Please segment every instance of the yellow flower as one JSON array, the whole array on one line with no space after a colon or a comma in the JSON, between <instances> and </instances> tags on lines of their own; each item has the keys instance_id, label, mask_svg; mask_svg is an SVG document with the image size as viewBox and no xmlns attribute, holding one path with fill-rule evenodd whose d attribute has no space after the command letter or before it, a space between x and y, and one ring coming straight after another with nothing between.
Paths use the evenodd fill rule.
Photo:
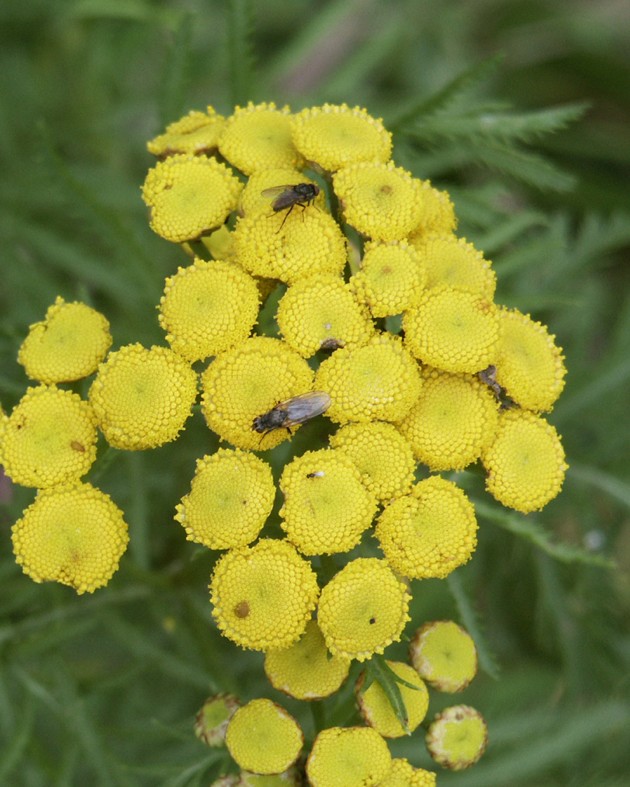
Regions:
<instances>
[{"instance_id":1,"label":"yellow flower","mask_svg":"<svg viewBox=\"0 0 630 787\"><path fill-rule=\"evenodd\" d=\"M498 425L498 404L491 390L474 375L457 375L426 367L422 371L423 382L419 397L409 414L397 426L409 442L416 458L428 466L431 471L459 470L478 460L485 447L492 441Z\"/></svg>"},{"instance_id":2,"label":"yellow flower","mask_svg":"<svg viewBox=\"0 0 630 787\"><path fill-rule=\"evenodd\" d=\"M444 578L455 569L469 560L476 546L477 523L473 506L462 490L453 483L438 476L432 476L413 486L411 494L398 498L385 508L378 520L375 533L388 562L397 573L410 578Z\"/></svg>"},{"instance_id":3,"label":"yellow flower","mask_svg":"<svg viewBox=\"0 0 630 787\"><path fill-rule=\"evenodd\" d=\"M333 178L334 189L342 205L345 221L363 235L376 240L389 241L403 239L417 226L422 217L423 205L423 193L421 181L412 177L407 171L390 163L386 164L361 162L341 169Z\"/></svg>"},{"instance_id":4,"label":"yellow flower","mask_svg":"<svg viewBox=\"0 0 630 787\"><path fill-rule=\"evenodd\" d=\"M208 251L214 260L233 261L233 239L231 230L226 225L222 225L220 228L201 238L202 243ZM195 255L192 249L187 249L187 253L194 259ZM184 248L189 244L183 244Z\"/></svg>"},{"instance_id":5,"label":"yellow flower","mask_svg":"<svg viewBox=\"0 0 630 787\"><path fill-rule=\"evenodd\" d=\"M317 700L329 696L338 690L348 675L350 663L347 659L329 655L323 636L316 622L312 619L307 625L305 632L299 641L285 649L266 651L264 669L273 687L299 700Z\"/></svg>"},{"instance_id":6,"label":"yellow flower","mask_svg":"<svg viewBox=\"0 0 630 787\"><path fill-rule=\"evenodd\" d=\"M439 691L452 693L464 690L475 676L477 671L477 653L473 639L464 629L452 621L443 620L426 623L416 631L410 643L410 659L414 668L422 678Z\"/></svg>"},{"instance_id":7,"label":"yellow flower","mask_svg":"<svg viewBox=\"0 0 630 787\"><path fill-rule=\"evenodd\" d=\"M158 163L149 172L143 185L142 198L150 209L150 224L154 232L169 241L180 242L198 239L202 234L206 234L222 225L232 211L236 208L242 185L227 167L213 158L176 154Z\"/></svg>"},{"instance_id":8,"label":"yellow flower","mask_svg":"<svg viewBox=\"0 0 630 787\"><path fill-rule=\"evenodd\" d=\"M482 460L487 472L486 489L503 505L524 513L541 509L558 494L562 486L567 466L564 451L556 430L542 418L524 410L508 410L501 413L497 432L493 442L482 455Z\"/></svg>"},{"instance_id":9,"label":"yellow flower","mask_svg":"<svg viewBox=\"0 0 630 787\"><path fill-rule=\"evenodd\" d=\"M232 717L228 725L226 735L226 747L239 766L259 774L274 774L282 772L291 766L297 758L303 745L303 737L301 729L293 717L280 706L268 699L255 699L238 709Z\"/></svg>"},{"instance_id":10,"label":"yellow flower","mask_svg":"<svg viewBox=\"0 0 630 787\"><path fill-rule=\"evenodd\" d=\"M379 502L385 502L409 492L414 479L415 463L411 447L408 442L392 424L380 422L352 423L342 427L330 438L330 446L347 454L359 470L362 482L377 498Z\"/></svg>"},{"instance_id":11,"label":"yellow flower","mask_svg":"<svg viewBox=\"0 0 630 787\"><path fill-rule=\"evenodd\" d=\"M286 106L278 110L273 102L256 105L250 102L246 107L236 107L233 115L228 118L219 142L219 149L222 155L235 167L247 175L262 169L296 167L300 162L300 157L291 140L290 110Z\"/></svg>"},{"instance_id":12,"label":"yellow flower","mask_svg":"<svg viewBox=\"0 0 630 787\"><path fill-rule=\"evenodd\" d=\"M371 727L333 727L319 731L306 764L306 773L311 787L358 787L372 787L379 784L391 768L391 755L384 739Z\"/></svg>"},{"instance_id":13,"label":"yellow flower","mask_svg":"<svg viewBox=\"0 0 630 787\"><path fill-rule=\"evenodd\" d=\"M19 349L18 362L23 365L27 375L32 379L49 384L72 381L88 376L94 371L105 356L112 342L107 319L101 314L85 304L79 302L67 303L61 297L57 297L54 304L47 309L45 320L31 325L27 336Z\"/></svg>"},{"instance_id":14,"label":"yellow flower","mask_svg":"<svg viewBox=\"0 0 630 787\"><path fill-rule=\"evenodd\" d=\"M340 275L347 261L346 240L338 225L329 214L312 206L300 211L293 211L288 218L284 212L251 214L239 220L233 234L234 248L237 262L254 275L281 280L291 285L307 276L322 273Z\"/></svg>"},{"instance_id":15,"label":"yellow flower","mask_svg":"<svg viewBox=\"0 0 630 787\"><path fill-rule=\"evenodd\" d=\"M344 424L350 421L364 422L374 420L398 421L405 417L417 399L420 391L421 380L417 365L398 337L387 334L377 334L364 346L356 348L343 348L335 351L331 357L322 362L316 375L315 388L329 392L333 402L327 414L333 421Z\"/></svg>"},{"instance_id":16,"label":"yellow flower","mask_svg":"<svg viewBox=\"0 0 630 787\"><path fill-rule=\"evenodd\" d=\"M180 119L169 124L164 133L159 135L147 143L147 148L149 152L159 157L165 157L177 153L191 154L195 155L216 152L220 135L225 125L225 118L215 112L213 108L209 106L206 113L198 111L191 111Z\"/></svg>"},{"instance_id":17,"label":"yellow flower","mask_svg":"<svg viewBox=\"0 0 630 787\"><path fill-rule=\"evenodd\" d=\"M496 380L506 391L509 396L523 408L537 412L545 412L551 410L564 386L564 377L566 373L561 349L554 343L554 336L550 336L545 326L515 309L501 308L498 313L499 323L499 340L496 364Z\"/></svg>"},{"instance_id":18,"label":"yellow flower","mask_svg":"<svg viewBox=\"0 0 630 787\"><path fill-rule=\"evenodd\" d=\"M280 340L264 337L252 337L237 347L217 356L202 376L203 395L202 408L208 426L222 438L241 449L266 450L274 447L290 436L288 430L281 428L262 435L253 429L253 419L270 411L279 403L298 395L311 391L313 374L307 362Z\"/></svg>"},{"instance_id":19,"label":"yellow flower","mask_svg":"<svg viewBox=\"0 0 630 787\"><path fill-rule=\"evenodd\" d=\"M160 325L167 333L167 340L173 350L191 362L213 356L242 342L247 338L258 317L259 297L257 285L253 278L239 267L229 262L215 261L210 262L196 259L193 265L186 268L179 268L177 274L167 279L159 310Z\"/></svg>"},{"instance_id":20,"label":"yellow flower","mask_svg":"<svg viewBox=\"0 0 630 787\"><path fill-rule=\"evenodd\" d=\"M418 768L414 768L406 759L398 759L392 759L392 766L386 777L378 785L378 787L436 787L436 774L430 771Z\"/></svg>"},{"instance_id":21,"label":"yellow flower","mask_svg":"<svg viewBox=\"0 0 630 787\"><path fill-rule=\"evenodd\" d=\"M486 724L480 713L470 706L460 705L447 708L435 717L429 728L426 738L427 747L433 759L445 768L456 771L462 770L471 766L479 760L486 748L488 737Z\"/></svg>"},{"instance_id":22,"label":"yellow flower","mask_svg":"<svg viewBox=\"0 0 630 787\"><path fill-rule=\"evenodd\" d=\"M415 690L401 683L398 686L405 709L406 721L406 728L402 725L383 688L378 681L374 681L364 692L362 689L366 673L362 674L356 686L357 700L360 714L365 722L386 738L395 738L407 735L414 731L423 720L427 712L429 702L428 691L423 681L413 667L403 662L386 661L388 667L401 679L415 687Z\"/></svg>"},{"instance_id":23,"label":"yellow flower","mask_svg":"<svg viewBox=\"0 0 630 787\"><path fill-rule=\"evenodd\" d=\"M79 484L39 491L35 500L24 512L22 518L15 523L12 530L13 547L17 562L35 582L55 581L74 588L78 594L91 592L107 584L117 568L128 542L127 526L123 519L123 514L106 494L88 484Z\"/></svg>"},{"instance_id":24,"label":"yellow flower","mask_svg":"<svg viewBox=\"0 0 630 787\"><path fill-rule=\"evenodd\" d=\"M453 235L428 235L418 239L410 238L427 272L427 287L431 288L441 285L474 293L488 300L493 300L496 288L496 276L490 261L486 260L481 252L463 238L458 238Z\"/></svg>"},{"instance_id":25,"label":"yellow flower","mask_svg":"<svg viewBox=\"0 0 630 787\"><path fill-rule=\"evenodd\" d=\"M365 344L374 333L374 327L369 317L354 297L349 287L338 275L325 274L316 274L295 282L286 292L279 302L276 317L279 328L286 342L304 357L310 357L323 347L333 349L340 347Z\"/></svg>"},{"instance_id":26,"label":"yellow flower","mask_svg":"<svg viewBox=\"0 0 630 787\"><path fill-rule=\"evenodd\" d=\"M242 216L262 213L272 216L274 197L264 194L268 189L305 184L313 185L315 182L299 170L291 167L277 167L269 169L259 170L251 175L241 194L238 214ZM321 210L326 210L326 203L324 191L320 190L313 203ZM301 207L296 210L301 213Z\"/></svg>"},{"instance_id":27,"label":"yellow flower","mask_svg":"<svg viewBox=\"0 0 630 787\"><path fill-rule=\"evenodd\" d=\"M285 468L280 481L280 487L286 500L279 514L282 518L281 525L289 540L305 555L328 554L348 551L357 545L364 531L369 528L376 510L376 499L362 484L360 473L346 454L327 449L310 451L292 460Z\"/></svg>"},{"instance_id":28,"label":"yellow flower","mask_svg":"<svg viewBox=\"0 0 630 787\"><path fill-rule=\"evenodd\" d=\"M438 235L445 236L453 234L457 226L457 219L454 207L448 192L435 189L427 179L421 182L422 200L422 209L420 221L410 234L408 240L414 245L430 235Z\"/></svg>"},{"instance_id":29,"label":"yellow flower","mask_svg":"<svg viewBox=\"0 0 630 787\"><path fill-rule=\"evenodd\" d=\"M413 355L425 363L445 371L475 373L496 362L498 337L498 324L497 309L491 301L469 292L453 289L446 286L440 286L426 291L417 307L406 312L403 321L403 329L405 333L405 343Z\"/></svg>"},{"instance_id":30,"label":"yellow flower","mask_svg":"<svg viewBox=\"0 0 630 787\"><path fill-rule=\"evenodd\" d=\"M1 454L6 473L15 483L30 487L44 488L75 481L87 473L96 458L96 420L91 406L74 393L49 386L30 387L9 416L0 426Z\"/></svg>"},{"instance_id":31,"label":"yellow flower","mask_svg":"<svg viewBox=\"0 0 630 787\"><path fill-rule=\"evenodd\" d=\"M116 352L110 353L106 361L100 365L97 376L90 389L89 398L94 410L100 427L110 445L116 448L127 450L140 450L153 448L176 439L189 415L197 393L197 375L186 361L169 348L155 346L147 350L138 343L124 346Z\"/></svg>"},{"instance_id":32,"label":"yellow flower","mask_svg":"<svg viewBox=\"0 0 630 787\"><path fill-rule=\"evenodd\" d=\"M424 264L415 250L404 241L395 241L387 244L371 242L366 243L360 270L351 278L350 283L360 301L369 307L374 317L382 317L399 314L419 303L425 285L426 275Z\"/></svg>"},{"instance_id":33,"label":"yellow flower","mask_svg":"<svg viewBox=\"0 0 630 787\"><path fill-rule=\"evenodd\" d=\"M262 539L255 546L233 549L221 557L215 567L210 586L213 615L221 632L242 647L262 651L280 649L290 646L300 638L316 604L319 592L316 576L308 562L300 556L292 545L285 541Z\"/></svg>"},{"instance_id":34,"label":"yellow flower","mask_svg":"<svg viewBox=\"0 0 630 787\"><path fill-rule=\"evenodd\" d=\"M194 730L196 737L210 747L219 747L224 745L227 726L229 721L241 704L236 696L226 693L220 693L208 698L195 717Z\"/></svg>"},{"instance_id":35,"label":"yellow flower","mask_svg":"<svg viewBox=\"0 0 630 787\"><path fill-rule=\"evenodd\" d=\"M328 648L333 655L364 661L376 653L382 653L389 644L400 639L405 623L409 620L408 611L410 595L405 584L397 578L386 561L374 558L359 558L350 562L334 576L322 590L318 610L318 623L323 634Z\"/></svg>"},{"instance_id":36,"label":"yellow flower","mask_svg":"<svg viewBox=\"0 0 630 787\"><path fill-rule=\"evenodd\" d=\"M203 544L212 549L228 549L247 545L256 539L272 509L275 496L275 489L271 468L265 462L253 455L239 450L219 449L215 454L197 460L196 472L191 484L191 490L177 506L175 518L184 526L188 540Z\"/></svg>"},{"instance_id":37,"label":"yellow flower","mask_svg":"<svg viewBox=\"0 0 630 787\"><path fill-rule=\"evenodd\" d=\"M339 105L324 104L320 107L307 108L293 116L291 123L294 144L307 161L316 163L321 169L332 172L350 164L363 161L387 162L391 154L391 135L384 127L380 119L376 119L369 115L366 110L358 107L350 108L345 104Z\"/></svg>"}]
</instances>

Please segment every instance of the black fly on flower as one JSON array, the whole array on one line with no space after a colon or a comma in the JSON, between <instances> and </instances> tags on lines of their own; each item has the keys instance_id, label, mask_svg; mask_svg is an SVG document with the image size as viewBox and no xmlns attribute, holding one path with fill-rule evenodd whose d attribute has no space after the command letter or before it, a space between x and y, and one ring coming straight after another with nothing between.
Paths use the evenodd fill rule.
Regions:
<instances>
[{"instance_id":1,"label":"black fly on flower","mask_svg":"<svg viewBox=\"0 0 630 787\"><path fill-rule=\"evenodd\" d=\"M279 232L296 205L300 206L304 210L308 205L312 204L319 193L320 189L316 184L306 183L300 183L293 185L285 185L273 187L266 189L261 192L261 196L268 198L273 198L272 208L275 213L288 209L278 231Z\"/></svg>"},{"instance_id":2,"label":"black fly on flower","mask_svg":"<svg viewBox=\"0 0 630 787\"><path fill-rule=\"evenodd\" d=\"M263 436L276 429L284 428L288 430L322 414L329 408L331 401L329 394L323 391L316 391L296 396L278 403L270 411L254 418L252 428Z\"/></svg>"}]
</instances>

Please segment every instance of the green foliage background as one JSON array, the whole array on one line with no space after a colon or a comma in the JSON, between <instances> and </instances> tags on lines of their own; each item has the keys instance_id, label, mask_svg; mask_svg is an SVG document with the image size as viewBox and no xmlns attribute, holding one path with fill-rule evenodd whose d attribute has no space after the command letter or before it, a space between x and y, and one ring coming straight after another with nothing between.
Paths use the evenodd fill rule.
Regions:
<instances>
[{"instance_id":1,"label":"green foliage background","mask_svg":"<svg viewBox=\"0 0 630 787\"><path fill-rule=\"evenodd\" d=\"M422 2L411 0L303 0L150 2L146 0L14 0L0 4L0 270L0 397L5 408L13 406L28 384L15 355L29 324L40 319L56 296L86 299L109 317L116 343L162 343L155 312L164 277L186 261L180 250L155 237L148 227L138 189L151 162L144 143L177 116L210 103L226 114L235 102L270 100L299 107L325 101L364 105L396 132L395 159L453 194L462 233L486 252L499 274L497 301L516 306L548 324L565 350L569 371L566 390L550 419L561 431L571 467L563 493L538 516L509 515L491 502L472 472L457 477L476 498L481 527L479 548L472 562L445 582L415 583L414 621L453 616L469 628L479 643L484 670L460 699L481 709L490 724L490 747L478 766L461 774L439 774L439 784L486 787L625 786L630 772L629 627L628 439L630 178L630 14L615 0L497 0ZM109 588L81 598L65 587L32 584L11 560L10 525L33 496L28 490L0 486L0 785L208 785L224 762L192 737L192 715L211 691L232 690L244 697L277 696L263 679L261 654L239 652L217 635L205 591L213 559L185 541L183 531L172 519L174 504L187 490L196 457L214 449L212 437L196 413L179 442L150 453L119 453L108 467L101 465L97 482L125 510L131 529L131 547ZM315 719L348 724L352 698L349 690L307 712L283 700L312 737ZM396 752L431 767L418 734L393 746ZM433 694L431 712L454 702ZM612 556L617 567L601 567Z\"/></svg>"}]
</instances>

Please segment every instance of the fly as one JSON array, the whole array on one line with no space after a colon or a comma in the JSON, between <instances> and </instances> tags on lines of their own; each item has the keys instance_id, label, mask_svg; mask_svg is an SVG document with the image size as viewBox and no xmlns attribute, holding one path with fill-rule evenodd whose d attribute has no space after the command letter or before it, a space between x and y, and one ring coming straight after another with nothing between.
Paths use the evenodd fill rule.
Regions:
<instances>
[{"instance_id":1,"label":"fly","mask_svg":"<svg viewBox=\"0 0 630 787\"><path fill-rule=\"evenodd\" d=\"M308 205L312 204L319 193L320 189L316 184L306 183L300 183L293 185L285 185L273 187L266 189L261 192L261 196L268 198L273 198L272 208L275 213L288 209L286 214L278 231L279 232L296 205L300 206L304 210Z\"/></svg>"},{"instance_id":2,"label":"fly","mask_svg":"<svg viewBox=\"0 0 630 787\"><path fill-rule=\"evenodd\" d=\"M253 419L252 428L263 436L276 429L284 428L288 430L322 414L328 409L331 403L331 399L328 393L321 391L317 391L296 396L278 403L269 411Z\"/></svg>"}]
</instances>

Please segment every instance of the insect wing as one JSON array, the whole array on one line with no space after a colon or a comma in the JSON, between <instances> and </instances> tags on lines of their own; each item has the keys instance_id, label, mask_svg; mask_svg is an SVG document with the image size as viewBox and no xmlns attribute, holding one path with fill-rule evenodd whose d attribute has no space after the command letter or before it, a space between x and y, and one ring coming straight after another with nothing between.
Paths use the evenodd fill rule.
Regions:
<instances>
[{"instance_id":1,"label":"insect wing","mask_svg":"<svg viewBox=\"0 0 630 787\"><path fill-rule=\"evenodd\" d=\"M288 422L292 424L301 424L324 413L329 407L331 403L331 399L328 393L324 392L313 392L300 395L281 403L281 405L286 413Z\"/></svg>"}]
</instances>

